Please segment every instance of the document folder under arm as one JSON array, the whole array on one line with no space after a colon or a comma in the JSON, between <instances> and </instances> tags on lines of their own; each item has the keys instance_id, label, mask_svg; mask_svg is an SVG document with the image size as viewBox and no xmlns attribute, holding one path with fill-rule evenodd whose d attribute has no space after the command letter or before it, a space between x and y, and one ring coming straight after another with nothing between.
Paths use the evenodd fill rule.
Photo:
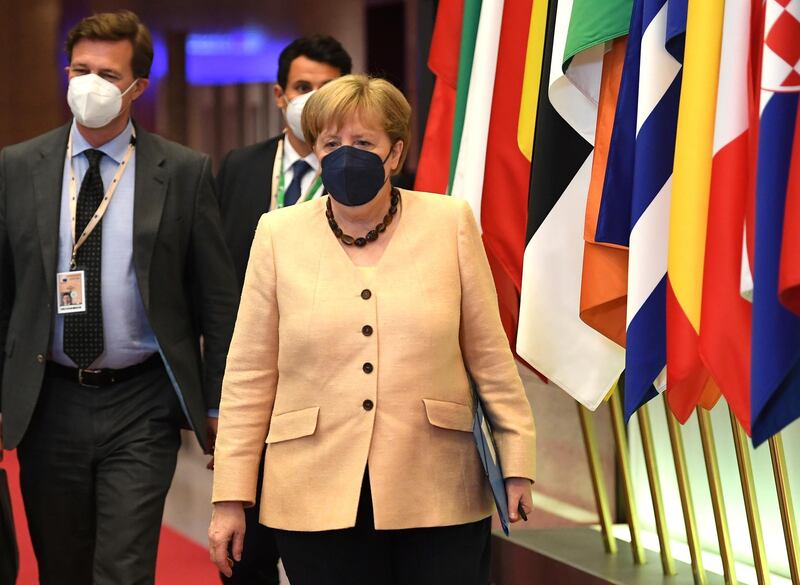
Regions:
<instances>
[{"instance_id":1,"label":"document folder under arm","mask_svg":"<svg viewBox=\"0 0 800 585\"><path fill-rule=\"evenodd\" d=\"M475 381L470 376L470 381L475 403L475 414L473 422L473 433L479 455L486 475L490 485L500 520L503 531L508 537L509 533L509 515L507 495L501 464L492 431L491 422L487 417L483 408Z\"/></svg>"}]
</instances>

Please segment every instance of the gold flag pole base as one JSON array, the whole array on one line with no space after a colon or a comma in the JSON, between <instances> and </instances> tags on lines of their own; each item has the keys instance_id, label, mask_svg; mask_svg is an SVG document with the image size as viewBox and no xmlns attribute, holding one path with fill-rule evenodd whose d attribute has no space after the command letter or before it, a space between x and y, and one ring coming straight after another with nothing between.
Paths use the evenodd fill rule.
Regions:
<instances>
[{"instance_id":1,"label":"gold flag pole base","mask_svg":"<svg viewBox=\"0 0 800 585\"><path fill-rule=\"evenodd\" d=\"M770 572L764 544L758 504L756 496L750 456L747 443L747 438L743 428L736 418L732 411L730 411L732 430L747 519L758 585L770 585Z\"/></svg>"},{"instance_id":2,"label":"gold flag pole base","mask_svg":"<svg viewBox=\"0 0 800 585\"><path fill-rule=\"evenodd\" d=\"M798 549L798 539L791 494L787 473L781 435L776 435L769 439L769 444L775 481L787 551L788 561L792 583L800 584L800 553Z\"/></svg>"},{"instance_id":3,"label":"gold flag pole base","mask_svg":"<svg viewBox=\"0 0 800 585\"><path fill-rule=\"evenodd\" d=\"M596 435L591 412L582 405L576 401L585 449L587 457L592 484L605 550L609 554L617 554L617 543L613 533L613 526L610 513L607 494L598 452Z\"/></svg>"},{"instance_id":4,"label":"gold flag pole base","mask_svg":"<svg viewBox=\"0 0 800 585\"><path fill-rule=\"evenodd\" d=\"M695 585L706 585L707 579L703 564L699 534L697 528L683 444L681 427L664 399L664 403L671 446L676 473L688 545L690 550L692 571Z\"/></svg>"},{"instance_id":5,"label":"gold flag pole base","mask_svg":"<svg viewBox=\"0 0 800 585\"><path fill-rule=\"evenodd\" d=\"M657 463L655 453L648 409L647 405L643 405L637 413L645 462L655 518L656 526L660 547L660 552L663 574L669 576L676 574L674 561L671 551L669 532L665 513Z\"/></svg>"},{"instance_id":6,"label":"gold flag pole base","mask_svg":"<svg viewBox=\"0 0 800 585\"><path fill-rule=\"evenodd\" d=\"M733 553L730 538L720 476L711 420L709 412L701 407L697 407L696 411L698 418L706 468L719 545L723 566L724 577L726 585L733 585L737 583Z\"/></svg>"},{"instance_id":7,"label":"gold flag pole base","mask_svg":"<svg viewBox=\"0 0 800 585\"><path fill-rule=\"evenodd\" d=\"M619 392L612 392L610 403L612 423L616 451L622 483L623 498L625 502L628 514L628 523L630 528L632 553L635 564L640 565L645 564L646 558L642 544L636 504L630 470L624 420Z\"/></svg>"}]
</instances>

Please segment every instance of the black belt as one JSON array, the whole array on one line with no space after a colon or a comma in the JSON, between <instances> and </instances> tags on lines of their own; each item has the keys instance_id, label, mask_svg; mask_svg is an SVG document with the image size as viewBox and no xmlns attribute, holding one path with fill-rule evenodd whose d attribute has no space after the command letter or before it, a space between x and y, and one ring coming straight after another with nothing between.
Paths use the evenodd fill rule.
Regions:
<instances>
[{"instance_id":1,"label":"black belt","mask_svg":"<svg viewBox=\"0 0 800 585\"><path fill-rule=\"evenodd\" d=\"M65 379L89 387L103 387L128 380L147 371L155 369L163 364L159 353L155 353L143 362L121 369L83 369L67 367L51 361L47 362L45 373L47 376Z\"/></svg>"}]
</instances>

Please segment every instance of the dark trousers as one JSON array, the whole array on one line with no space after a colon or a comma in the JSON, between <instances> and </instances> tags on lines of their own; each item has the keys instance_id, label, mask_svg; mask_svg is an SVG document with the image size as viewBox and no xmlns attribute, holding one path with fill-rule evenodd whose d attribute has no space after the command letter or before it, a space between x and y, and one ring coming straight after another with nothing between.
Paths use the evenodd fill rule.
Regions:
<instances>
[{"instance_id":1,"label":"dark trousers","mask_svg":"<svg viewBox=\"0 0 800 585\"><path fill-rule=\"evenodd\" d=\"M14 585L17 580L19 557L10 498L10 493L6 471L0 467L0 585Z\"/></svg>"},{"instance_id":2,"label":"dark trousers","mask_svg":"<svg viewBox=\"0 0 800 585\"><path fill-rule=\"evenodd\" d=\"M453 526L396 530L375 530L368 473L366 473L362 488L355 527L350 529L315 532L275 530L279 551L291 585L488 585L490 576L490 518L467 524Z\"/></svg>"},{"instance_id":3,"label":"dark trousers","mask_svg":"<svg viewBox=\"0 0 800 585\"><path fill-rule=\"evenodd\" d=\"M159 367L129 380L101 388L91 388L58 378L46 378L31 424L18 450L21 486L32 541L38 562L41 585L150 585L154 583L155 563L165 498L174 473L180 440L179 427L184 419L177 397L164 369Z\"/></svg>"},{"instance_id":4,"label":"dark trousers","mask_svg":"<svg viewBox=\"0 0 800 585\"><path fill-rule=\"evenodd\" d=\"M278 551L273 530L259 523L259 514L264 462L262 457L261 466L259 472L255 506L245 509L246 528L241 562L234 562L231 578L220 575L222 582L226 585L279 585L279 575L277 566L279 559Z\"/></svg>"}]
</instances>

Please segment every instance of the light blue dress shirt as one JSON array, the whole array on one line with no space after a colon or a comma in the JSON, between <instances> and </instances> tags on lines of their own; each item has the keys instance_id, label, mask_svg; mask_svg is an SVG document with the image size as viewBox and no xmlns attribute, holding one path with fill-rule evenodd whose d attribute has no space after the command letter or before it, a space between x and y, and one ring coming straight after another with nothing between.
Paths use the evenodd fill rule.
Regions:
<instances>
[{"instance_id":1,"label":"light blue dress shirt","mask_svg":"<svg viewBox=\"0 0 800 585\"><path fill-rule=\"evenodd\" d=\"M105 351L96 359L91 368L124 368L141 362L159 350L157 340L148 320L140 293L133 260L134 195L136 155L135 150L102 220L102 247L101 268L104 340ZM59 231L58 272L68 271L72 252L72 232L69 201L70 161L65 160L62 187ZM104 186L107 190L125 155L134 129L130 121L125 130L115 138L97 149L105 153L99 164ZM92 147L82 136L73 122L71 130L72 142L72 163L79 189L89 164L84 152ZM50 360L69 367L77 366L63 351L64 315L54 314L55 325Z\"/></svg>"}]
</instances>

